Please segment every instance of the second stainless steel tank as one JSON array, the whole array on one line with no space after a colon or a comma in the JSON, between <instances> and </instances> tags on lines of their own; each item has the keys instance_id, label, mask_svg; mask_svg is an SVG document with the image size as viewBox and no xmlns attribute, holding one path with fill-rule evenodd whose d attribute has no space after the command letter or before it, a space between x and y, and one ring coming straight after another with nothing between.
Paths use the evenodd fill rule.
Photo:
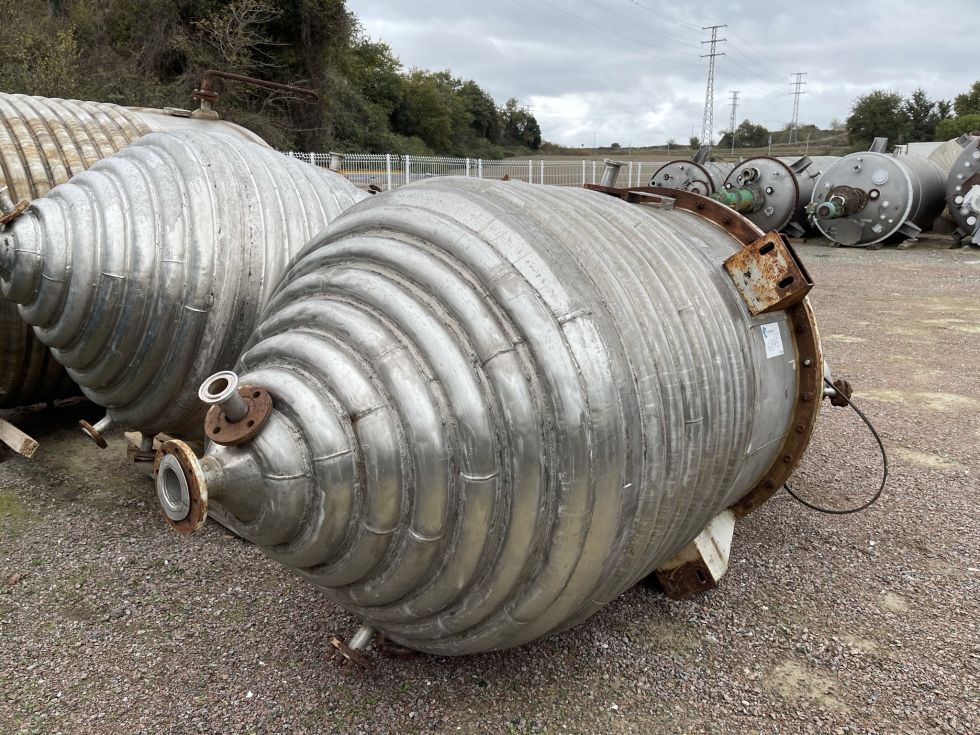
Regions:
<instances>
[{"instance_id":1,"label":"second stainless steel tank","mask_svg":"<svg viewBox=\"0 0 980 735\"><path fill-rule=\"evenodd\" d=\"M967 241L980 246L980 135L964 136L960 139L962 150L955 160L948 174L945 191L946 199L950 215L956 224L958 233Z\"/></svg>"},{"instance_id":2,"label":"second stainless steel tank","mask_svg":"<svg viewBox=\"0 0 980 735\"><path fill-rule=\"evenodd\" d=\"M677 160L663 165L655 172L650 180L650 186L682 190L705 196L709 196L722 188L725 180L734 167L734 163L706 161L700 164L694 160Z\"/></svg>"},{"instance_id":3,"label":"second stainless steel tank","mask_svg":"<svg viewBox=\"0 0 980 735\"><path fill-rule=\"evenodd\" d=\"M913 155L894 156L874 151L852 153L832 163L817 180L808 210L817 228L831 241L848 246L878 246L887 239L909 238L930 227L943 208L945 175L938 165L928 159Z\"/></svg>"},{"instance_id":4,"label":"second stainless steel tank","mask_svg":"<svg viewBox=\"0 0 980 735\"><path fill-rule=\"evenodd\" d=\"M799 158L756 157L740 162L729 174L722 190L711 195L717 200L736 209L765 231L783 231L793 236L802 236L810 227L807 221L806 208L810 201L816 180L829 165L836 161L837 157L814 157L804 156Z\"/></svg>"}]
</instances>

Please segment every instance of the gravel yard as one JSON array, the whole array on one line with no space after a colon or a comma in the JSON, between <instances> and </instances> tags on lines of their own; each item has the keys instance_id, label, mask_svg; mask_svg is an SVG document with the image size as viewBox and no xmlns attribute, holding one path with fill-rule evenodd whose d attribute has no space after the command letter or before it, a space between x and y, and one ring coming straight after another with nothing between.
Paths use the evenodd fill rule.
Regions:
<instances>
[{"instance_id":1,"label":"gravel yard","mask_svg":"<svg viewBox=\"0 0 980 735\"><path fill-rule=\"evenodd\" d=\"M850 250L811 244L798 247L817 285L811 295L832 369L855 387L855 399L876 423L890 453L892 477L880 502L859 516L827 516L808 511L783 492L736 527L731 569L717 590L685 602L670 602L653 588L637 586L577 629L513 651L460 658L382 659L367 673L339 669L329 661L329 637L353 633L357 622L296 577L214 523L190 540L176 536L161 519L150 480L126 464L120 440L100 451L72 427L76 419L101 416L87 403L14 417L43 444L32 463L14 458L0 465L0 733L619 733L980 733L980 253L976 250ZM873 491L880 475L876 445L854 413L825 404L819 431L793 484L800 493L823 504L855 505Z\"/></svg>"}]
</instances>

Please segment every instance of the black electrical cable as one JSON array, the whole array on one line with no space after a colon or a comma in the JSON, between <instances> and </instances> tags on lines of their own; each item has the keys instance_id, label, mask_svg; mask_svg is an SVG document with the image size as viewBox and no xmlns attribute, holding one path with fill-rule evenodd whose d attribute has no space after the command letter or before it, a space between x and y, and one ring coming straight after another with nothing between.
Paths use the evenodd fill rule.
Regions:
<instances>
[{"instance_id":1,"label":"black electrical cable","mask_svg":"<svg viewBox=\"0 0 980 735\"><path fill-rule=\"evenodd\" d=\"M841 392L824 376L824 382L831 388L835 390L858 415L864 422L877 442L881 453L883 472L881 482L877 490L871 498L861 505L854 508L841 510L828 508L823 508L810 503L795 493L786 482L783 487L793 498L806 507L815 511L827 514L844 515L860 512L871 506L880 498L886 483L888 475L888 464L887 455L881 437L865 414L846 396Z\"/></svg>"}]
</instances>

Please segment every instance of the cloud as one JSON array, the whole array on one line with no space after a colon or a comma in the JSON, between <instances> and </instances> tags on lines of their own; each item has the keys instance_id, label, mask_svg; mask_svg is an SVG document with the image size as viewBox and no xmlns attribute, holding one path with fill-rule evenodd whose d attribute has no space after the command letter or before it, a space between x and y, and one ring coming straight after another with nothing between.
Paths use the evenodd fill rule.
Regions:
<instances>
[{"instance_id":1,"label":"cloud","mask_svg":"<svg viewBox=\"0 0 980 735\"><path fill-rule=\"evenodd\" d=\"M730 90L740 90L737 120L750 119L778 130L792 118L791 72L807 71L805 95L801 99L799 119L826 127L832 119L844 120L855 97L881 87L907 94L921 85L931 97L949 99L967 89L980 74L968 60L975 59L980 20L969 0L952 0L939 7L905 0L876 0L858 7L853 4L785 5L738 1L716 4L706 14L669 0L459 0L452 3L430 0L347 0L369 37L386 41L406 66L442 70L475 80L501 103L511 96L532 107L546 139L573 146L612 143L643 145L662 143L672 137L681 142L700 131L707 71L701 26L726 23L717 63L714 102L714 131L728 128Z\"/></svg>"}]
</instances>

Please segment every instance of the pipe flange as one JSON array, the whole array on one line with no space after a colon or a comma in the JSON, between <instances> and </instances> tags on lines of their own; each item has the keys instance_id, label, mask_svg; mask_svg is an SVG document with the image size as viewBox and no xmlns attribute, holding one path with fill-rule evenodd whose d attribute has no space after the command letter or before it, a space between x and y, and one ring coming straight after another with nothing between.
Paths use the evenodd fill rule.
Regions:
<instances>
[{"instance_id":1,"label":"pipe flange","mask_svg":"<svg viewBox=\"0 0 980 735\"><path fill-rule=\"evenodd\" d=\"M106 440L100 431L93 425L87 421L81 419L78 424L84 433L102 449L106 449L108 445Z\"/></svg>"},{"instance_id":2,"label":"pipe flange","mask_svg":"<svg viewBox=\"0 0 980 735\"><path fill-rule=\"evenodd\" d=\"M241 385L237 391L248 407L248 411L244 417L238 421L229 421L220 405L213 405L208 411L205 421L205 432L208 439L217 444L228 446L238 445L247 442L257 435L271 415L273 404L271 395L266 389L252 385Z\"/></svg>"},{"instance_id":3,"label":"pipe flange","mask_svg":"<svg viewBox=\"0 0 980 735\"><path fill-rule=\"evenodd\" d=\"M5 226L23 214L27 209L30 201L24 200L17 204L8 212L3 213L0 217L0 226Z\"/></svg>"},{"instance_id":4,"label":"pipe flange","mask_svg":"<svg viewBox=\"0 0 980 735\"><path fill-rule=\"evenodd\" d=\"M370 660L361 652L350 647L339 638L335 636L330 638L330 644L334 649L332 656L333 660L337 662L339 666L344 667L351 663L353 663L365 670L370 670L373 666Z\"/></svg>"},{"instance_id":5,"label":"pipe flange","mask_svg":"<svg viewBox=\"0 0 980 735\"><path fill-rule=\"evenodd\" d=\"M200 530L206 521L208 506L208 498L206 482L199 461L191 448L180 440L171 440L163 443L157 453L154 463L154 475L161 504L161 512L169 524L181 535L190 535Z\"/></svg>"}]
</instances>

